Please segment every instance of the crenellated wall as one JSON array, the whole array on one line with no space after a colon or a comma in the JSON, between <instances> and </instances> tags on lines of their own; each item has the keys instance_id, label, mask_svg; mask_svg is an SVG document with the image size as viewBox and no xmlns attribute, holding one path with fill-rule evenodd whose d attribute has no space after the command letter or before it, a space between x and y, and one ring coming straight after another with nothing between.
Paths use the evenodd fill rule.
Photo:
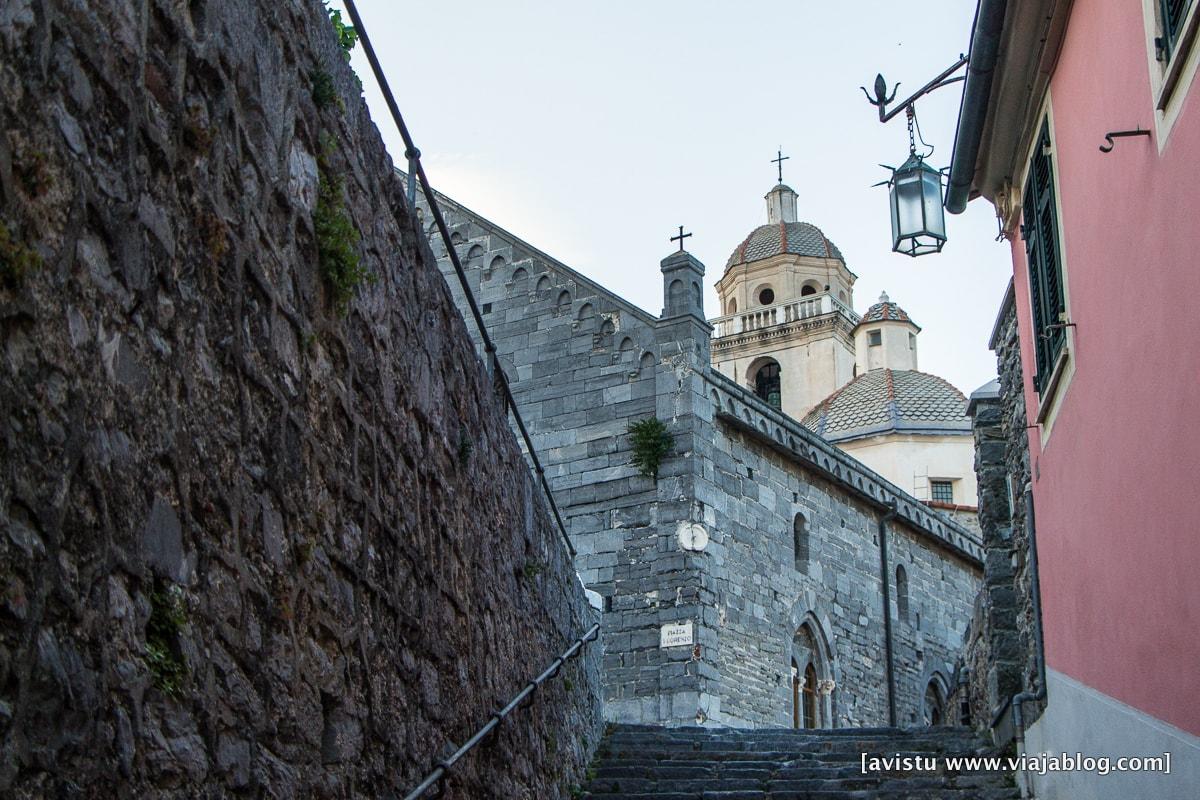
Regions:
<instances>
[{"instance_id":1,"label":"crenellated wall","mask_svg":"<svg viewBox=\"0 0 1200 800\"><path fill-rule=\"evenodd\" d=\"M595 620L568 553L552 523L434 259L404 204L401 187L319 1L17 2L0 11L0 712L0 794L9 797L401 797ZM599 732L598 649L593 645L455 772L447 797L566 798L581 776ZM317 250L356 252L371 279L347 282L352 299L340 309Z\"/></svg>"}]
</instances>

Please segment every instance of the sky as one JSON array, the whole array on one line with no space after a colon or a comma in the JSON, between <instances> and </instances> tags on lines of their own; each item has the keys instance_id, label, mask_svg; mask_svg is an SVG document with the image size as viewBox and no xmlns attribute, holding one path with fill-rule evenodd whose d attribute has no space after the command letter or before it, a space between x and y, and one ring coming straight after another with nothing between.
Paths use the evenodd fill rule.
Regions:
<instances>
[{"instance_id":1,"label":"sky","mask_svg":"<svg viewBox=\"0 0 1200 800\"><path fill-rule=\"evenodd\" d=\"M399 2L358 0L358 6L433 187L655 315L663 308L660 261L677 247L668 240L682 223L692 234L686 248L706 265L706 311L717 317L716 283L732 250L767 217L763 197L776 182L775 151L784 149L784 181L798 193L798 218L816 225L839 247L855 275L854 306L861 314L885 290L920 325L919 368L946 378L967 394L996 375L996 363L986 344L1011 272L1009 245L995 240L998 226L990 203L975 199L963 215L948 216L948 242L941 254L914 258L891 253L887 190L876 186L909 153L904 115L883 125L861 91L880 71L906 97L967 52L975 4L966 0L815 2L620 0ZM936 91L916 104L923 139L936 147L929 162L940 168L950 163L962 82ZM403 166L403 148L359 46L351 58L375 121L396 164Z\"/></svg>"}]
</instances>

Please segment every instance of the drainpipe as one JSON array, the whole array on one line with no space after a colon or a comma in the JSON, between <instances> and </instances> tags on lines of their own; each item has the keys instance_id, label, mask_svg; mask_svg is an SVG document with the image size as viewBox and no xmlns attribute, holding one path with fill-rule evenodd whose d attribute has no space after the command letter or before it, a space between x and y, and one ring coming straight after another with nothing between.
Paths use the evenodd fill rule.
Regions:
<instances>
[{"instance_id":1,"label":"drainpipe","mask_svg":"<svg viewBox=\"0 0 1200 800\"><path fill-rule=\"evenodd\" d=\"M984 123L986 115L1005 16L1007 0L980 0L974 24L967 75L962 97L944 208L951 213L958 214L965 210L974 176Z\"/></svg>"},{"instance_id":2,"label":"drainpipe","mask_svg":"<svg viewBox=\"0 0 1200 800\"><path fill-rule=\"evenodd\" d=\"M890 608L890 577L887 546L887 523L898 516L894 501L888 503L888 511L879 519L878 528L880 549L882 598L884 615L886 674L888 689L888 704L889 724L892 728L897 726L896 693L894 661L893 635Z\"/></svg>"},{"instance_id":3,"label":"drainpipe","mask_svg":"<svg viewBox=\"0 0 1200 800\"><path fill-rule=\"evenodd\" d=\"M1039 576L1032 485L1028 483L1025 488L1025 520L1028 539L1028 562L1031 573L1031 590L1033 609L1035 659L1037 670L1037 691L1024 691L1013 696L1010 702L1013 712L1013 718L1018 754L1023 751L1025 731L1022 707L1025 701L1040 701L1046 698L1046 675Z\"/></svg>"}]
</instances>

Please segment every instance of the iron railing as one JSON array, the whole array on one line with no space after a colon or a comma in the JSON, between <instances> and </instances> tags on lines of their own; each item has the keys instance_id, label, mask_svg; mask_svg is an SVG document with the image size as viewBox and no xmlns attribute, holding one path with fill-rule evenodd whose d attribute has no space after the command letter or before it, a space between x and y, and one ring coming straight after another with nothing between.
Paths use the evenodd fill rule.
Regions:
<instances>
[{"instance_id":1,"label":"iron railing","mask_svg":"<svg viewBox=\"0 0 1200 800\"><path fill-rule=\"evenodd\" d=\"M371 43L364 24L353 0L345 0L346 7L392 118L405 144L409 168L410 191L413 174L419 181L428 205L455 271L484 346L494 379L501 388L507 409L511 412L524 442L529 457L567 550L573 558L576 554L567 532L541 463L536 454L531 437L516 405L510 385L497 357L495 345L489 334L442 213L421 161L421 156L404 121ZM410 211L414 211L412 194L409 194Z\"/></svg>"},{"instance_id":2,"label":"iron railing","mask_svg":"<svg viewBox=\"0 0 1200 800\"><path fill-rule=\"evenodd\" d=\"M586 642L596 640L600 626L597 622L572 643L570 647L554 660L551 665L529 683L502 708L494 712L484 725L450 756L439 762L420 784L405 796L404 800L417 800L441 781L465 755L489 737L507 716L532 697L544 682L555 676L566 662L579 655Z\"/></svg>"}]
</instances>

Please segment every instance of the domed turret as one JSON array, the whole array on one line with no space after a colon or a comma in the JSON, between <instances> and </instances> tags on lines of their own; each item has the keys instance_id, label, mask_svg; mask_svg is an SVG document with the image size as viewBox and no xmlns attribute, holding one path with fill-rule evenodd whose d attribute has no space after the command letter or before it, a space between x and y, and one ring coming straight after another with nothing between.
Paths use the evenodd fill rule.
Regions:
<instances>
[{"instance_id":1,"label":"domed turret","mask_svg":"<svg viewBox=\"0 0 1200 800\"><path fill-rule=\"evenodd\" d=\"M860 375L877 369L908 370L917 370L917 335L921 330L898 304L891 301L886 292L882 292L878 302L870 307L858 323L854 330L856 373Z\"/></svg>"},{"instance_id":2,"label":"domed turret","mask_svg":"<svg viewBox=\"0 0 1200 800\"><path fill-rule=\"evenodd\" d=\"M783 184L779 184L766 195L768 223L754 229L731 255L727 261L726 268L770 258L783 254L844 261L842 254L834 244L828 240L820 229L813 224L797 220L796 207L797 195L791 188Z\"/></svg>"}]
</instances>

